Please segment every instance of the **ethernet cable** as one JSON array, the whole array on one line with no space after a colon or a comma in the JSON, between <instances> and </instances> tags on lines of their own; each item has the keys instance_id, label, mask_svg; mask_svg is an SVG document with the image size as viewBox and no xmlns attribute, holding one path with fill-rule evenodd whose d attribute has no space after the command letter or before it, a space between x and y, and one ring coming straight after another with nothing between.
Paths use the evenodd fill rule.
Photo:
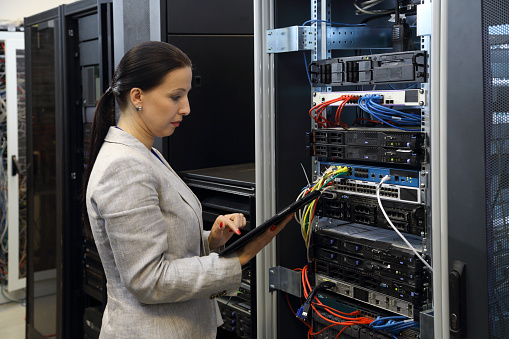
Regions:
<instances>
[{"instance_id":1,"label":"ethernet cable","mask_svg":"<svg viewBox=\"0 0 509 339\"><path fill-rule=\"evenodd\" d=\"M320 177L315 180L312 184L303 188L297 199L298 200L310 192L317 190L326 190L328 185L332 183L335 178L348 172L348 167L336 166L333 165L327 168ZM307 248L307 258L310 259L309 252L309 247L311 236L311 229L312 221L314 217L317 205L317 201L315 200L298 211L297 211L295 219L301 226L301 233Z\"/></svg>"},{"instance_id":2,"label":"ethernet cable","mask_svg":"<svg viewBox=\"0 0 509 339\"><path fill-rule=\"evenodd\" d=\"M381 122L394 128L407 131L417 131L421 128L406 128L396 125L411 126L420 126L421 118L419 115L402 112L382 105L376 102L381 100L382 96L374 94L365 95L358 99L358 104L359 108L366 112Z\"/></svg>"},{"instance_id":3,"label":"ethernet cable","mask_svg":"<svg viewBox=\"0 0 509 339\"><path fill-rule=\"evenodd\" d=\"M348 127L346 124L341 122L341 112L347 103L357 101L358 107L379 121L369 120L376 123L382 123L397 129L408 131L415 131L420 130L421 119L420 115L411 113L402 112L380 104L384 97L377 94L367 94L362 96L348 95L342 95L338 97L318 104L312 107L309 111L310 117L316 122L319 127L326 128L339 126L346 130ZM334 121L330 121L323 114L329 106L340 101L337 109ZM417 128L406 128L403 126L420 126ZM359 120L366 120L368 119L356 119ZM313 116L313 110L315 113Z\"/></svg>"},{"instance_id":4,"label":"ethernet cable","mask_svg":"<svg viewBox=\"0 0 509 339\"><path fill-rule=\"evenodd\" d=\"M389 218L381 202L380 195L380 189L382 184L386 181L390 179L390 175L385 175L377 186L376 191L376 195L379 206L388 223L400 237L405 243L414 253L424 264L432 273L433 271L432 267L428 264L428 263L416 250L401 233L394 225L390 219Z\"/></svg>"},{"instance_id":5,"label":"ethernet cable","mask_svg":"<svg viewBox=\"0 0 509 339\"><path fill-rule=\"evenodd\" d=\"M369 327L378 330L386 331L391 333L392 335L397 334L404 330L409 329L413 327L419 327L419 323L418 323L403 316L394 316L390 317L379 317L369 324Z\"/></svg>"}]
</instances>

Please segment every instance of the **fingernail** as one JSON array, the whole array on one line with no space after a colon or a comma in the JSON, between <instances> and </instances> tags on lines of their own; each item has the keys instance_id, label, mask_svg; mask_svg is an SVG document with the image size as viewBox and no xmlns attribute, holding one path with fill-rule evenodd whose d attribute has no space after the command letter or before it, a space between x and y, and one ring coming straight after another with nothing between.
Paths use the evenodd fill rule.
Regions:
<instances>
[{"instance_id":1,"label":"fingernail","mask_svg":"<svg viewBox=\"0 0 509 339\"><path fill-rule=\"evenodd\" d=\"M231 229L229 231L230 233L233 232Z\"/></svg>"},{"instance_id":2,"label":"fingernail","mask_svg":"<svg viewBox=\"0 0 509 339\"><path fill-rule=\"evenodd\" d=\"M223 223L222 221L219 225L220 228L223 228Z\"/></svg>"},{"instance_id":3,"label":"fingernail","mask_svg":"<svg viewBox=\"0 0 509 339\"><path fill-rule=\"evenodd\" d=\"M274 225L270 227L270 231L275 231L276 227L275 225Z\"/></svg>"},{"instance_id":4,"label":"fingernail","mask_svg":"<svg viewBox=\"0 0 509 339\"><path fill-rule=\"evenodd\" d=\"M236 233L239 235L241 234L241 231L239 230L238 229Z\"/></svg>"}]
</instances>

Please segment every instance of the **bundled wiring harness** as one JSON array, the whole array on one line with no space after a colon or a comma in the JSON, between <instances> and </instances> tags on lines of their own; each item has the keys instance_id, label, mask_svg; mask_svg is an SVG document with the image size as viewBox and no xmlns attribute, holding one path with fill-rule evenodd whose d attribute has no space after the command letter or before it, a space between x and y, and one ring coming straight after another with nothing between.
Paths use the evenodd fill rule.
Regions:
<instances>
[{"instance_id":1,"label":"bundled wiring harness","mask_svg":"<svg viewBox=\"0 0 509 339\"><path fill-rule=\"evenodd\" d=\"M318 190L326 189L327 186L331 185L338 176L346 174L349 171L347 167L337 166L329 166L317 180L303 189L297 198L298 200L313 191ZM309 258L309 246L311 234L311 229L312 221L314 217L317 205L317 201L315 200L301 209L296 214L295 220L301 225L301 233L308 249L308 260Z\"/></svg>"},{"instance_id":2,"label":"bundled wiring harness","mask_svg":"<svg viewBox=\"0 0 509 339\"><path fill-rule=\"evenodd\" d=\"M412 320L410 320L403 316L396 316L392 317L379 317L370 323L369 327L377 330L381 330L389 332L393 335L394 339L398 337L394 336L402 332L401 331L415 327L419 327L419 323Z\"/></svg>"},{"instance_id":3,"label":"bundled wiring harness","mask_svg":"<svg viewBox=\"0 0 509 339\"><path fill-rule=\"evenodd\" d=\"M298 310L296 315L297 317L303 319L301 320L306 320L309 313L309 310L311 306L311 304L316 294L319 290L322 290L329 289L335 286L335 284L331 282L327 281L325 281L315 286L312 290L308 295L303 305Z\"/></svg>"},{"instance_id":4,"label":"bundled wiring harness","mask_svg":"<svg viewBox=\"0 0 509 339\"><path fill-rule=\"evenodd\" d=\"M402 112L382 105L380 103L383 98L381 95L373 94L369 94L363 96L358 99L358 104L361 109L369 114L379 121L387 125L401 130L410 131L420 130L421 119L420 115ZM402 127L400 126L419 126L418 130L414 128L413 129Z\"/></svg>"},{"instance_id":5,"label":"bundled wiring harness","mask_svg":"<svg viewBox=\"0 0 509 339\"><path fill-rule=\"evenodd\" d=\"M337 339L345 329L353 325L369 325L374 319L360 316L360 311L356 311L349 313L344 313L322 303L316 296L316 292L321 289L327 289L336 285L330 282L318 285L318 287L312 288L308 278L307 270L308 266L306 265L301 271L304 297L306 298L306 301L296 314L297 317L303 321L309 327L308 338L317 335L330 328L335 326L342 325L343 327L336 336ZM306 305L308 305L312 308L316 315L330 324L320 331L315 333L314 334L313 329L309 322L305 322L304 311L306 309ZM335 321L329 318L332 316L341 319L340 321Z\"/></svg>"},{"instance_id":6,"label":"bundled wiring harness","mask_svg":"<svg viewBox=\"0 0 509 339\"><path fill-rule=\"evenodd\" d=\"M395 338L403 331L415 327L419 327L418 323L404 316L378 317L375 319L361 315L361 311L357 310L349 313L342 312L321 302L317 295L318 291L331 289L336 285L332 282L326 281L312 287L309 281L308 274L308 267L307 265L302 268L295 269L295 271L300 271L304 297L306 298L304 302L296 313L292 308L288 295L286 295L288 304L293 314L308 327L307 338L318 335L331 328L337 326L342 326L342 328L338 328L338 332L334 339L338 339L347 328L354 325L363 325L368 326L372 329L389 333ZM327 325L318 332L314 332L313 327L309 320L309 314L311 308L315 315L323 320ZM336 318L340 320L332 320Z\"/></svg>"},{"instance_id":7,"label":"bundled wiring harness","mask_svg":"<svg viewBox=\"0 0 509 339\"><path fill-rule=\"evenodd\" d=\"M357 101L359 97L352 95L343 95L337 98L323 102L311 108L309 112L310 117L322 128L335 127L341 127L348 130L348 126L344 123L341 122L341 113L343 109L347 102L352 101ZM335 118L334 122L329 121L322 112L326 111L327 107L336 102L340 102L340 103L336 111ZM313 111L315 111L315 115L313 115Z\"/></svg>"}]
</instances>

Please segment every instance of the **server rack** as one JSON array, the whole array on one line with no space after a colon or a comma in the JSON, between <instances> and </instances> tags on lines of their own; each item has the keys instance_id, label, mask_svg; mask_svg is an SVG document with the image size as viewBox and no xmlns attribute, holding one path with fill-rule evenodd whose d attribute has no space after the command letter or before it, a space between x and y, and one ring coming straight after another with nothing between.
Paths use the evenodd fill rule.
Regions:
<instances>
[{"instance_id":1,"label":"server rack","mask_svg":"<svg viewBox=\"0 0 509 339\"><path fill-rule=\"evenodd\" d=\"M0 173L0 181L4 191L0 193L0 203L3 213L1 219L0 227L7 230L2 238L3 246L7 245L10 250L3 253L1 282L9 292L15 292L25 288L26 284L26 246L22 246L26 240L26 132L24 127L26 109L25 104L25 79L24 41L23 32L16 31L12 32L1 31L0 35L2 59L0 66L3 72L1 80L0 101L2 102L0 111L1 149L2 155ZM14 295L10 298L19 298ZM2 302L8 301L5 298Z\"/></svg>"},{"instance_id":2,"label":"server rack","mask_svg":"<svg viewBox=\"0 0 509 339\"><path fill-rule=\"evenodd\" d=\"M27 116L32 118L27 120L28 186L28 235L29 259L27 300L27 338L38 338L51 335L61 338L83 337L84 309L90 306L101 305L105 302L87 292L83 285L83 266L81 208L82 177L84 161L84 124L90 117L90 110L111 77L112 49L111 42L112 22L111 1L81 1L68 5L64 5L25 19L25 37L27 56Z\"/></svg>"},{"instance_id":3,"label":"server rack","mask_svg":"<svg viewBox=\"0 0 509 339\"><path fill-rule=\"evenodd\" d=\"M507 14L509 9L505 2L493 1L474 2L450 1L447 14L448 28L446 97L447 101L447 186L449 198L447 202L448 218L448 259L449 269L460 289L450 290L451 338L503 338L509 336L509 320L507 316L507 251L509 247L505 231L508 225L507 212L507 130L507 67L509 60L504 49L508 28ZM468 43L459 46L457 40L469 36ZM469 24L460 26L458 19ZM462 273L462 279L456 279Z\"/></svg>"},{"instance_id":4,"label":"server rack","mask_svg":"<svg viewBox=\"0 0 509 339\"><path fill-rule=\"evenodd\" d=\"M422 182L427 209L428 234L424 240L433 259L433 312L424 312L419 335L422 338L502 338L507 336L506 283L506 204L506 109L503 98L507 96L507 59L505 51L507 31L507 5L499 1L480 2L470 1L420 1L417 19L425 24L417 27L420 38L416 45L429 52L429 80L420 86L429 93L429 101L422 106L423 132L428 134L428 162L418 172L427 178ZM287 23L283 25L276 23L276 27L287 27L306 21L309 17L299 17L296 5L277 0L274 9L261 1L254 6L267 16L285 11ZM288 63L279 66L278 60L288 61L303 57L289 54L260 57L262 67L271 72L271 63L275 62L274 76L288 79L298 71ZM278 306L277 331L274 325L265 337L298 336L304 334L294 329L295 321L281 310L282 300ZM323 19L332 13L332 21L343 22L336 15L335 6L350 6L351 2L334 3L313 1L314 13L321 13ZM285 89L275 85L276 98L276 121L286 113L277 103L287 95ZM276 179L292 181L291 171L284 171L279 178L277 168L262 167L264 171L276 173ZM342 336L362 338L369 334L353 328ZM272 22L264 22L263 15L254 20L266 28L274 28ZM278 236L277 251L283 252L290 247L279 248L287 234ZM281 253L276 263L290 266ZM262 53L267 46L262 38L257 51ZM289 147L275 153L285 157L291 148ZM292 127L302 130L307 130L307 122ZM259 106L267 107L263 100L271 100L270 96L263 96ZM273 85L270 81L263 83L266 73L261 72L261 83ZM261 126L271 126L265 119L260 119ZM271 326L269 319L258 328ZM288 20L292 13L300 22ZM276 139L281 132L276 123ZM309 107L304 98L301 102L303 107ZM273 312L274 307L267 307L266 312ZM320 335L337 336L337 332ZM259 150L267 151L261 142ZM276 206L284 206L275 198ZM259 190L258 194L271 196ZM256 32L264 35L265 29ZM291 71L279 72L288 67ZM308 3L302 2L303 9ZM322 52L329 53L326 47Z\"/></svg>"},{"instance_id":5,"label":"server rack","mask_svg":"<svg viewBox=\"0 0 509 339\"><path fill-rule=\"evenodd\" d=\"M385 45L366 36L361 40L357 34L354 38L346 37L342 39L337 35L345 33L341 29L328 31L325 35L325 25L321 23L311 24L317 30L299 30L298 35L309 33L312 37L303 42L311 44L311 48L301 44L293 53L282 53L282 46L287 47L298 40L287 42L284 38L279 40L282 44L277 46L279 53L269 51L275 46L268 43L271 33L284 35L276 30L269 32L263 30L257 32L265 35L262 44L258 45L259 52L276 53L262 61L262 68L268 68L270 73L270 65L274 63L274 82L267 83L275 89L274 98L262 97L261 105L266 105L265 101L275 100L272 112L275 114L275 155L276 166L272 169L275 176L277 190L274 201L276 206L282 207L297 195L292 196L289 192L297 190L307 185L305 176L295 168L302 161L310 175L310 179L315 179L321 172L320 162L325 161L316 156L311 161L304 151L300 152L295 146L295 139L288 135L297 131L302 132L301 149L305 149L307 141L304 134L309 130L309 118L307 114L310 107L319 103L318 92L332 91L331 85L321 88L313 87L310 95L302 53L306 53L307 62L336 58L344 58L388 52L392 52L390 42L390 23L376 17L379 35L384 37ZM353 24L359 24L362 19L352 13L355 9L351 2L331 2L327 1L295 2L276 1L273 8L266 8L264 2L259 2L262 13L260 22L268 29L293 26L300 26L309 19L314 19ZM306 334L307 328L301 325L285 306L286 302L284 293L278 293L278 303L276 308L267 303L266 313L277 309L277 325L267 331L266 336L277 337L289 336L302 337ZM306 262L304 245L299 248L294 245L302 240L296 229L292 234L286 231L277 238L275 265L292 268ZM264 16L274 15L276 21L267 23L263 21ZM354 86L340 89L344 91L358 91L364 88ZM361 187L362 195L367 196L369 188ZM385 10L394 4L385 3ZM262 119L261 125L271 125ZM261 167L265 171L271 171L270 167ZM258 326L267 328L270 322ZM359 175L365 175L359 166ZM419 46L422 41L414 39ZM266 76L270 78L268 74L261 74L262 78ZM346 337L354 334L345 332ZM417 173L423 169L418 166ZM283 32L289 35L291 30ZM268 153L274 148L268 147ZM300 181L301 187L295 187ZM352 336L357 338L360 332ZM300 116L294 112L302 112ZM345 181L344 187L349 187ZM321 335L326 337L331 333Z\"/></svg>"}]
</instances>

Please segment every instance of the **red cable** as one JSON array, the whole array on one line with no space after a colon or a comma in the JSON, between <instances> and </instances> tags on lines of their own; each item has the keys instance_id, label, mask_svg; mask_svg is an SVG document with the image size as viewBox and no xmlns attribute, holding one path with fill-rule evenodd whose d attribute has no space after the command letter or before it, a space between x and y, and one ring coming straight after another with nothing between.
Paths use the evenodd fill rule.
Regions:
<instances>
[{"instance_id":1,"label":"red cable","mask_svg":"<svg viewBox=\"0 0 509 339\"><path fill-rule=\"evenodd\" d=\"M326 101L312 107L309 112L310 117L320 126L324 128L328 127L332 127L335 125L320 114L322 114L322 113L329 105L338 101L344 100L345 96L341 96L341 97ZM313 116L312 111L315 110L316 112L316 117Z\"/></svg>"},{"instance_id":2,"label":"red cable","mask_svg":"<svg viewBox=\"0 0 509 339\"><path fill-rule=\"evenodd\" d=\"M352 95L350 96L344 96L344 100L342 102L338 107L337 111L336 112L336 124L346 130L348 127L347 125L342 123L341 120L341 115L342 111L345 106L347 102L354 98L356 98Z\"/></svg>"},{"instance_id":3,"label":"red cable","mask_svg":"<svg viewBox=\"0 0 509 339\"><path fill-rule=\"evenodd\" d=\"M370 324L373 320L369 318L364 317L348 318L344 316L337 313L336 312L345 314L346 313L335 310L332 312L333 308L323 304L319 299L315 297L316 301L314 304L319 305L325 309L328 313L337 317L341 319L348 320L343 322L336 322L326 318L317 310L313 304L311 305L315 313L320 317L326 321L332 324L327 327L316 333L312 333L312 328L311 326L307 334L308 338L315 335L322 333L324 330L334 326L343 325L344 327L340 330L336 336L337 339L346 328L353 325L360 324ZM306 288L306 284L310 291L311 287L309 280L307 276L307 272L308 266L306 265L302 270L301 277L302 275L303 289L304 295L306 299L309 294ZM347 315L353 316L360 314L360 311L354 311Z\"/></svg>"}]
</instances>

